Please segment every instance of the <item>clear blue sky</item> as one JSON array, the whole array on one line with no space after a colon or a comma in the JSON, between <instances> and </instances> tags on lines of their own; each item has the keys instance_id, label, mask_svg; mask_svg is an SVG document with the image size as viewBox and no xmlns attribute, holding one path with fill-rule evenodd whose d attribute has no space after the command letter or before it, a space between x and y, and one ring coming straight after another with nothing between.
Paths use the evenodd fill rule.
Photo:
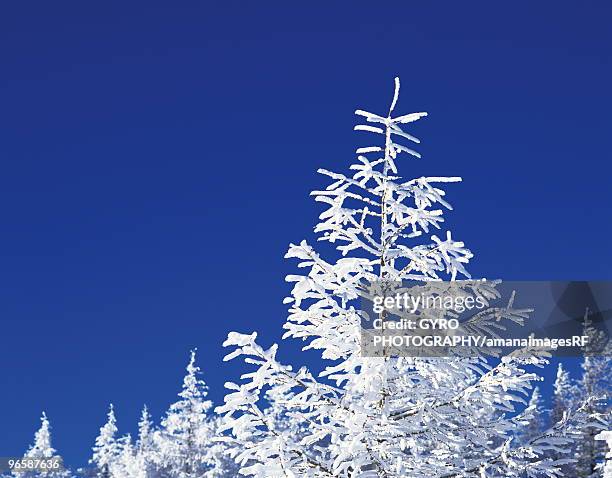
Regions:
<instances>
[{"instance_id":1,"label":"clear blue sky","mask_svg":"<svg viewBox=\"0 0 612 478\"><path fill-rule=\"evenodd\" d=\"M311 237L319 210L307 193L325 182L314 173L318 167L345 168L362 137L352 131L355 107L385 112L396 74L404 82L399 111L428 111L431 115L416 127L424 160L402 163L403 174L462 175L465 183L448 187L455 211L447 217L450 228L477 254L470 271L475 275L519 279L610 279L612 262L610 250L612 65L612 6L606 1L428 2L410 0L394 2L162 2L5 2L0 9L0 205L0 313L3 340L0 349L0 456L17 455L29 445L43 408L52 419L56 445L70 464L84 464L110 401L115 403L121 432L133 431L143 402L159 417L177 394L190 347L196 347L214 400L221 401L223 382L239 373L237 364L223 364L221 343L228 330L259 330L265 345L279 339L286 311L281 301L289 289L282 279L296 268L282 259L288 243ZM297 363L302 359L290 348L280 356Z\"/></svg>"}]
</instances>

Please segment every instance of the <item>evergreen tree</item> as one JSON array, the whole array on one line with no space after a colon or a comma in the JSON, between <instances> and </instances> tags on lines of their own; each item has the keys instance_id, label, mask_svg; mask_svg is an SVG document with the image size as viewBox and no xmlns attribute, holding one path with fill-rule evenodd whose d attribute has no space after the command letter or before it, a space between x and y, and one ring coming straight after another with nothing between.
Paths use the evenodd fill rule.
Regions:
<instances>
[{"instance_id":1,"label":"evergreen tree","mask_svg":"<svg viewBox=\"0 0 612 478\"><path fill-rule=\"evenodd\" d=\"M120 446L116 438L117 430L116 419L113 406L111 403L107 417L107 421L100 429L100 433L96 439L93 449L93 455L89 463L95 466L94 472L97 478L113 478L112 470L112 466L116 461L120 453Z\"/></svg>"},{"instance_id":2,"label":"evergreen tree","mask_svg":"<svg viewBox=\"0 0 612 478\"><path fill-rule=\"evenodd\" d=\"M172 404L162 422L160 431L155 436L159 452L157 458L159 466L167 476L174 478L184 478L201 477L213 467L210 454L213 443L214 430L208 413L213 403L205 399L207 395L207 387L204 381L199 378L200 370L195 364L196 354L192 350L189 362L186 369L187 373L184 378L182 390L179 394L180 400Z\"/></svg>"},{"instance_id":3,"label":"evergreen tree","mask_svg":"<svg viewBox=\"0 0 612 478\"><path fill-rule=\"evenodd\" d=\"M553 388L552 407L550 416L553 426L560 423L571 413L573 408L576 407L579 400L576 387L573 383L568 372L564 368L562 363L558 363L557 373ZM576 464L572 461L559 465L564 477L573 477L576 473ZM558 460L569 457L566 450L560 451L554 449L549 451L548 456ZM580 439L580 432L578 432L577 439Z\"/></svg>"},{"instance_id":4,"label":"evergreen tree","mask_svg":"<svg viewBox=\"0 0 612 478\"><path fill-rule=\"evenodd\" d=\"M602 418L602 423L595 423L591 426L584 427L576 447L576 477L583 478L598 478L603 476L603 468L597 465L605 461L605 443L595 438L601 428L605 427L605 420L609 420L611 412L610 401L610 357L611 353L609 340L605 333L594 326L588 310L587 309L583 321L583 335L588 336L589 340L583 351L583 358L581 366L582 374L578 387L579 393L584 396L597 397L589 403L588 412Z\"/></svg>"},{"instance_id":5,"label":"evergreen tree","mask_svg":"<svg viewBox=\"0 0 612 478\"><path fill-rule=\"evenodd\" d=\"M41 418L41 426L35 434L33 445L28 450L25 455L25 457L36 458L50 458L55 456L56 451L51 444L51 429L50 424L45 412L43 412Z\"/></svg>"},{"instance_id":6,"label":"evergreen tree","mask_svg":"<svg viewBox=\"0 0 612 478\"><path fill-rule=\"evenodd\" d=\"M520 430L519 435L520 439L523 444L527 444L529 443L540 435L544 429L545 424L543 418L544 412L544 408L541 394L538 387L534 387L532 394L524 414L525 422Z\"/></svg>"},{"instance_id":7,"label":"evergreen tree","mask_svg":"<svg viewBox=\"0 0 612 478\"><path fill-rule=\"evenodd\" d=\"M133 451L132 470L132 475L144 478L152 478L156 476L155 468L156 456L157 451L155 447L154 438L154 430L152 421L146 404L142 411L141 417L138 424L138 438L135 449Z\"/></svg>"},{"instance_id":8,"label":"evergreen tree","mask_svg":"<svg viewBox=\"0 0 612 478\"><path fill-rule=\"evenodd\" d=\"M117 440L118 448L118 452L114 459L110 465L111 476L119 478L147 478L147 471L144 465L144 455L139 453L137 449L132 442L131 436L129 434Z\"/></svg>"},{"instance_id":9,"label":"evergreen tree","mask_svg":"<svg viewBox=\"0 0 612 478\"><path fill-rule=\"evenodd\" d=\"M43 459L57 458L61 459L52 445L51 436L51 425L44 411L41 417L41 426L35 434L34 441L23 457L27 459ZM58 470L52 470L54 469L35 471L21 472L17 472L14 476L22 478L32 478L37 477L60 478L67 477L70 475L69 471L63 469L63 463L62 468Z\"/></svg>"},{"instance_id":10,"label":"evergreen tree","mask_svg":"<svg viewBox=\"0 0 612 478\"><path fill-rule=\"evenodd\" d=\"M400 143L400 139L419 143L403 126L426 116L426 112L395 116L400 83L396 78L395 93L386 117L360 110L355 113L366 120L354 129L383 136L380 145L358 148L352 176L320 169L332 184L312 195L327 207L315 229L320 239L335 244L342 256L327 261L306 242L290 246L286 257L298 259L304 274L286 277L295 286L286 302L291 305L284 335L306 341L305 348L319 350L327 366L317 374L304 367L295 370L277 360L277 345L266 350L256 342L257 334L230 333L224 345L234 349L225 360L241 356L256 369L244 375L241 383L227 383L228 393L218 412L227 414L228 426L240 448L241 473L257 477L418 478L558 476L560 463L543 456L551 449L567 451L574 430L588 419L582 407L571 411L564 420L523 445L512 439L526 416L516 411L538 376L525 368L546 365L546 353L536 350L516 351L492 365L485 356L433 358L394 357L385 348L379 357L362 357L361 321L365 319L356 302L369 291L364 284L413 280L424 282L422 291L477 296L487 307L469 319L467 326L485 329L507 321L523 323L529 311L514 309L512 297L506 306L495 303L500 295L491 281L457 282L470 276L465 268L473 254L447 230L444 240L430 232L443 226L442 208L450 209L440 185L460 181L457 177L420 177L406 181L399 174L396 162L405 156L420 157L418 153ZM279 428L266 412L265 394L270 388L284 409L285 425Z\"/></svg>"},{"instance_id":11,"label":"evergreen tree","mask_svg":"<svg viewBox=\"0 0 612 478\"><path fill-rule=\"evenodd\" d=\"M150 448L152 443L153 431L153 424L147 406L145 405L142 411L140 420L138 424L138 438L137 445L138 451L143 453L147 452Z\"/></svg>"},{"instance_id":12,"label":"evergreen tree","mask_svg":"<svg viewBox=\"0 0 612 478\"><path fill-rule=\"evenodd\" d=\"M558 364L556 379L553 388L553 395L551 415L551 420L553 423L557 423L561 421L565 413L570 411L576 399L576 390L574 385L573 385L568 372L563 367L562 363Z\"/></svg>"}]
</instances>

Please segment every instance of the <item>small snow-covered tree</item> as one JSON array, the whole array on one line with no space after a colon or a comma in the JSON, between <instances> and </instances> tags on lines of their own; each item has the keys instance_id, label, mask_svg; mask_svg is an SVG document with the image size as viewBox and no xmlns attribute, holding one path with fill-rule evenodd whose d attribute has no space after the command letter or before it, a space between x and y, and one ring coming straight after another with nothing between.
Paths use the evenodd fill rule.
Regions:
<instances>
[{"instance_id":1,"label":"small snow-covered tree","mask_svg":"<svg viewBox=\"0 0 612 478\"><path fill-rule=\"evenodd\" d=\"M146 405L142 409L141 417L138 424L138 438L136 444L131 453L132 457L130 465L131 475L144 478L151 478L155 476L155 468L154 466L156 450L154 440L154 432L153 423L150 414ZM126 461L130 454L125 452Z\"/></svg>"},{"instance_id":2,"label":"small snow-covered tree","mask_svg":"<svg viewBox=\"0 0 612 478\"><path fill-rule=\"evenodd\" d=\"M553 394L551 414L551 420L553 423L557 423L561 421L565 412L569 411L577 400L575 387L572 383L569 373L564 368L562 363L558 364L556 379L553 388Z\"/></svg>"},{"instance_id":3,"label":"small snow-covered tree","mask_svg":"<svg viewBox=\"0 0 612 478\"><path fill-rule=\"evenodd\" d=\"M189 478L206 476L213 466L212 459L210 455L215 432L209 413L213 403L206 399L207 393L207 387L204 381L199 378L200 370L195 364L196 354L192 350L189 362L186 369L187 373L184 378L182 390L179 394L180 400L172 404L161 424L161 428L156 434L155 439L158 450L157 459L158 466L165 476L176 478Z\"/></svg>"},{"instance_id":4,"label":"small snow-covered tree","mask_svg":"<svg viewBox=\"0 0 612 478\"><path fill-rule=\"evenodd\" d=\"M121 451L121 447L116 437L118 429L113 405L110 404L106 423L100 428L100 432L95 441L92 457L89 462L94 466L94 473L97 478L113 478L112 466L117 460Z\"/></svg>"},{"instance_id":5,"label":"small snow-covered tree","mask_svg":"<svg viewBox=\"0 0 612 478\"><path fill-rule=\"evenodd\" d=\"M145 452L150 447L152 443L153 431L153 423L150 414L146 405L142 409L141 417L138 424L138 436L137 447L139 451Z\"/></svg>"},{"instance_id":6,"label":"small snow-covered tree","mask_svg":"<svg viewBox=\"0 0 612 478\"><path fill-rule=\"evenodd\" d=\"M524 414L525 422L521 427L519 431L519 438L523 444L527 444L539 436L545 428L544 415L545 411L541 394L538 387L534 387L533 391Z\"/></svg>"},{"instance_id":7,"label":"small snow-covered tree","mask_svg":"<svg viewBox=\"0 0 612 478\"><path fill-rule=\"evenodd\" d=\"M34 442L25 455L25 457L36 458L50 458L55 456L56 450L52 447L51 440L51 429L50 424L45 412L43 412L41 418L41 425L38 431L35 433Z\"/></svg>"},{"instance_id":8,"label":"small snow-covered tree","mask_svg":"<svg viewBox=\"0 0 612 478\"><path fill-rule=\"evenodd\" d=\"M55 449L53 448L51 438L51 425L44 411L41 417L41 426L35 434L34 442L26 452L23 458L38 459L60 458ZM51 469L47 470L21 472L17 472L14 476L25 478L43 477L52 478L62 478L70 476L70 472L62 468L61 470L55 470Z\"/></svg>"},{"instance_id":9,"label":"small snow-covered tree","mask_svg":"<svg viewBox=\"0 0 612 478\"><path fill-rule=\"evenodd\" d=\"M524 443L513 439L519 425L526 422L525 411L517 413L517 403L522 406L538 375L527 368L547 364L545 351L516 351L493 364L484 356L433 358L394 357L386 351L379 357L361 356L361 312L356 302L365 294L364 285L384 281L424 281L428 290L450 290L464 294L463 286L486 303L486 308L468 320L471 327L491 327L509 320L520 323L527 318L527 311L514 309L512 297L506 305L498 305L499 295L493 282L474 281L464 286L456 280L470 277L465 267L473 254L448 231L440 237L431 230L443 228L443 209L451 209L441 185L461 181L458 177L433 177L401 178L397 164L402 157L421 157L403 142L420 142L405 129L427 113L395 114L399 91L399 79L386 116L359 110L355 113L366 120L354 129L378 135L380 143L357 149L357 163L350 165L351 175L320 169L332 184L312 195L327 207L315 229L321 240L335 244L342 257L325 260L307 241L290 247L286 257L297 259L304 274L286 277L293 285L285 336L306 341L305 348L319 350L326 365L317 375L305 367L295 369L278 361L276 344L266 350L256 342L257 334L230 333L224 345L234 349L225 360L241 356L256 369L243 375L242 383L226 383L229 392L218 412L226 414L228 428L241 448L236 457L242 466L241 473L257 477L421 478L554 476L560 474L560 463L543 456L549 449L567 450L574 429L587 419L583 407L570 411L563 420ZM266 409L269 390L284 409L282 425Z\"/></svg>"},{"instance_id":10,"label":"small snow-covered tree","mask_svg":"<svg viewBox=\"0 0 612 478\"><path fill-rule=\"evenodd\" d=\"M578 393L582 396L597 397L589 403L588 412L600 416L605 416L609 421L611 412L610 401L611 375L610 358L611 352L608 338L603 331L599 330L594 326L588 310L586 310L583 321L583 335L588 336L589 340L583 351L584 356L581 365L582 375L577 387ZM576 445L576 477L585 478L598 478L603 476L603 468L596 466L604 461L605 447L604 442L594 439L599 431L598 427L603 429L603 423L596 426L585 427L581 432L581 436Z\"/></svg>"},{"instance_id":11,"label":"small snow-covered tree","mask_svg":"<svg viewBox=\"0 0 612 478\"><path fill-rule=\"evenodd\" d=\"M553 387L552 407L550 414L550 420L552 424L562 423L566 415L571 413L572 409L579 403L579 399L576 388L571 379L569 374L565 369L562 363L558 363L556 378ZM564 476L575 476L575 462L567 462L560 466ZM567 450L563 449L562 451L554 450L550 450L548 456L558 460L568 456ZM579 437L581 433L579 429L576 436Z\"/></svg>"},{"instance_id":12,"label":"small snow-covered tree","mask_svg":"<svg viewBox=\"0 0 612 478\"><path fill-rule=\"evenodd\" d=\"M154 465L156 449L152 446L144 447L140 439L134 444L129 434L118 440L119 450L118 454L110 466L111 476L119 478L161 478L174 475L167 475L162 472L158 472Z\"/></svg>"},{"instance_id":13,"label":"small snow-covered tree","mask_svg":"<svg viewBox=\"0 0 612 478\"><path fill-rule=\"evenodd\" d=\"M141 464L135 447L132 441L131 435L128 434L116 440L117 450L115 455L109 466L109 476L120 478L145 478L144 470Z\"/></svg>"}]
</instances>

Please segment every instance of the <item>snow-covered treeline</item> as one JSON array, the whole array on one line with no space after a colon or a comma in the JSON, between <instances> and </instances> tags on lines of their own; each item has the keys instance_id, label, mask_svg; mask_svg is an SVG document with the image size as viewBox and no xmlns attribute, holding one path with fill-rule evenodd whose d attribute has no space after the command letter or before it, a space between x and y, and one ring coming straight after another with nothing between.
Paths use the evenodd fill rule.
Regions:
<instances>
[{"instance_id":1,"label":"snow-covered treeline","mask_svg":"<svg viewBox=\"0 0 612 478\"><path fill-rule=\"evenodd\" d=\"M240 465L231 458L248 448L231 439L221 431L223 418L212 413L210 401L206 400L206 384L198 377L199 369L195 363L195 353L192 351L179 400L170 406L160 424L156 427L145 405L138 426L138 435L135 440L129 435L120 436L113 406L109 407L107 420L101 428L92 450L89 466L74 471L68 470L53 472L23 472L3 476L27 478L45 477L50 478L188 478L192 477L215 478L241 477ZM606 396L609 379L609 361L604 357L583 360L582 376L573 381L560 363L558 367L551 409L545 409L538 387L534 388L523 415L524 420L512 435L518 443L528 443L553 425L562 421L584 398L583 390L592 386L591 393L600 396ZM560 461L570 458L566 463L558 466L565 477L609 477L603 472L612 470L612 448L606 451L605 442L612 443L609 430L596 435L588 426L579 431L569 450L552 451L548 456ZM44 459L61 456L52 446L50 420L43 411L40 427L24 457ZM269 390L264 414L275 426L277 430L285 432L289 423L285 410ZM598 401L601 415L609 414L609 407ZM282 476L270 471L269 477ZM605 466L605 453L609 455Z\"/></svg>"},{"instance_id":2,"label":"snow-covered treeline","mask_svg":"<svg viewBox=\"0 0 612 478\"><path fill-rule=\"evenodd\" d=\"M37 477L62 478L78 477L87 478L223 478L238 476L238 467L228 455L226 446L219 438L220 419L211 412L212 402L206 399L208 387L200 377L200 370L196 363L196 353L192 351L178 400L171 405L159 425L155 425L145 405L138 426L138 436L133 439L130 435L120 435L113 405L109 406L106 422L102 426L92 448L92 454L87 467L72 471L68 470L40 472L15 472L12 476L26 478ZM60 456L52 446L49 420L43 412L40 429L35 434L34 443L25 454L24 458L48 458Z\"/></svg>"},{"instance_id":3,"label":"snow-covered treeline","mask_svg":"<svg viewBox=\"0 0 612 478\"><path fill-rule=\"evenodd\" d=\"M304 341L304 348L321 351L321 370L286 365L277 358L279 346L262 347L256 334L230 333L224 345L231 349L225 359L243 358L248 369L239 379L227 382L224 403L213 410L192 354L179 398L156 426L145 408L137 437L119 436L113 406L93 448L90 466L75 473L79 476L104 477L172 478L252 476L256 478L370 478L603 477L606 435L601 431L609 428L609 355L584 355L581 378L573 379L559 366L551 409L545 411L537 384L542 381L537 369L549 365L549 351L536 349L520 350L494 361L484 354L430 358L397 357L386 353L378 357L363 357L360 350L362 313L357 304L367 282L416 280L446 288L451 280L459 292L463 286L458 279L470 277L467 266L474 254L447 230L443 231L444 211L452 209L441 186L462 181L457 177L421 177L406 179L399 174L400 161L421 156L405 143L420 143L406 128L427 113L395 114L400 87L398 78L389 110L384 116L357 109L356 114L365 121L354 129L373 135L374 141L357 150L357 160L346 173L318 170L331 181L327 188L311 193L325 208L315 229L319 239L337 245L337 257L326 258L305 241L290 246L286 258L296 259L302 273L286 277L292 287L284 338ZM494 281L469 282L470 291L488 306L470 319L470 327L484 328L509 322L522 323L529 319L529 311L513 307L513 297L501 298ZM43 415L42 426L28 455L52 456L48 419ZM594 335L586 314L585 332Z\"/></svg>"}]
</instances>

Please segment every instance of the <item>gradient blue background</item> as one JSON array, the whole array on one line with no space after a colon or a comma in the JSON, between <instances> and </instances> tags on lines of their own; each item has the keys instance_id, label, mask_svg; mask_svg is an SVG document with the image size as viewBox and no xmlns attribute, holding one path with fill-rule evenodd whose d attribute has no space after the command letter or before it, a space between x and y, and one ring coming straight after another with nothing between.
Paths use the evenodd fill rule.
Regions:
<instances>
[{"instance_id":1,"label":"gradient blue background","mask_svg":"<svg viewBox=\"0 0 612 478\"><path fill-rule=\"evenodd\" d=\"M223 381L236 378L240 364L223 364L221 344L228 330L260 331L264 345L279 340L286 311L281 301L290 288L282 279L296 267L282 258L288 244L309 237L320 209L306 195L325 182L315 172L317 168L344 169L366 137L352 131L355 107L385 113L392 91L392 78L399 74L404 85L398 112L427 111L431 114L412 130L422 139L423 160L402 162L403 175L462 175L465 183L447 188L455 209L447 224L477 255L470 268L474 275L519 279L609 279L611 275L610 167L612 93L612 7L606 1L484 2L314 2L179 2L5 2L0 9L0 313L2 340L0 351L0 455L19 455L30 443L43 408L52 420L56 446L72 466L84 464L110 401L115 403L121 432L133 432L142 404L146 402L157 419L178 393L189 348L196 347L214 401L221 401ZM300 364L296 347L286 346L280 357Z\"/></svg>"}]
</instances>

